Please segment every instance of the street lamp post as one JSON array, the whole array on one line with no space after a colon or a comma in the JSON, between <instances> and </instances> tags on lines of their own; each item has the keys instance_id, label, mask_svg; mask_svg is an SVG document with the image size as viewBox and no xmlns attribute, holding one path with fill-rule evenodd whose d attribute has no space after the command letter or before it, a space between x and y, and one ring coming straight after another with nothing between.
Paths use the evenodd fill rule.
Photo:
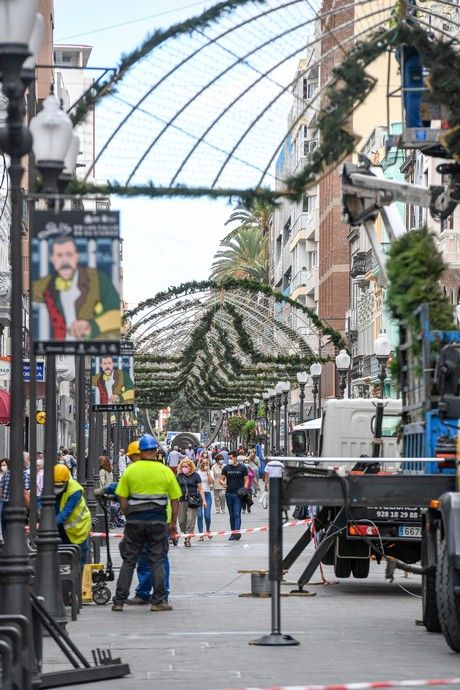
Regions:
<instances>
[{"instance_id":1,"label":"street lamp post","mask_svg":"<svg viewBox=\"0 0 460 690\"><path fill-rule=\"evenodd\" d=\"M58 624L64 625L67 620L62 598L58 548L60 541L55 518L54 467L57 457L56 364L55 355L46 355L46 410L44 476L41 513L37 539L36 575L34 585L36 592L44 598L44 603L49 613ZM43 109L30 121L30 130L33 136L33 149L36 161L36 166L43 178L45 194L58 194L57 180L64 167L64 160L71 143L72 133L72 124L69 117L60 109L59 103L55 96L51 95L46 98L43 104Z\"/></svg>"},{"instance_id":2,"label":"street lamp post","mask_svg":"<svg viewBox=\"0 0 460 690\"><path fill-rule=\"evenodd\" d=\"M388 359L391 351L391 344L387 335L385 332L381 332L375 340L374 343L374 351L379 367L378 377L380 382L380 397L384 398L384 388L386 376L386 371Z\"/></svg>"},{"instance_id":3,"label":"street lamp post","mask_svg":"<svg viewBox=\"0 0 460 690\"><path fill-rule=\"evenodd\" d=\"M305 388L308 381L308 373L304 371L300 372L297 372L296 376L299 384L300 389L299 398L299 403L300 423L303 423L304 419L304 410L305 392Z\"/></svg>"},{"instance_id":4,"label":"street lamp post","mask_svg":"<svg viewBox=\"0 0 460 690\"><path fill-rule=\"evenodd\" d=\"M347 384L347 378L348 372L351 362L350 356L345 349L341 349L335 359L336 365L339 377L339 388L341 392L340 398L343 398L345 389Z\"/></svg>"},{"instance_id":5,"label":"street lamp post","mask_svg":"<svg viewBox=\"0 0 460 690\"><path fill-rule=\"evenodd\" d=\"M276 405L276 392L274 388L268 390L268 395L269 393L271 419L270 424L270 452L273 454L276 450L276 442L275 438L276 431L275 427Z\"/></svg>"},{"instance_id":6,"label":"street lamp post","mask_svg":"<svg viewBox=\"0 0 460 690\"><path fill-rule=\"evenodd\" d=\"M289 455L288 440L288 412L289 392L291 384L289 380L282 382L283 399L284 413L284 452L285 456Z\"/></svg>"},{"instance_id":7,"label":"street lamp post","mask_svg":"<svg viewBox=\"0 0 460 690\"><path fill-rule=\"evenodd\" d=\"M256 397L254 397L253 400L253 406L254 404L253 411L253 417L256 422L257 419L258 410L259 408L260 398Z\"/></svg>"},{"instance_id":8,"label":"street lamp post","mask_svg":"<svg viewBox=\"0 0 460 690\"><path fill-rule=\"evenodd\" d=\"M31 621L31 612L29 592L32 572L25 536L27 513L23 497L24 399L22 376L23 359L22 344L23 311L22 252L22 205L21 182L24 171L21 162L22 157L30 153L32 146L32 135L24 125L24 97L27 81L22 79L22 68L26 58L31 56L29 45L37 18L37 2L33 0L17 0L13 2L0 2L0 78L3 94L8 98L7 117L0 130L0 147L10 158L9 166L11 213L10 246L11 280L11 323L10 327L11 349L10 460L10 496L8 506L5 510L5 543L1 552L0 571L0 610L3 615L23 615L27 620ZM25 664L23 680L29 685L32 674L33 655L29 653ZM26 643L28 650L32 649L30 632Z\"/></svg>"},{"instance_id":9,"label":"street lamp post","mask_svg":"<svg viewBox=\"0 0 460 690\"><path fill-rule=\"evenodd\" d=\"M269 412L268 408L269 400L269 392L265 390L262 394L262 398L264 403L264 414L265 436L265 453L268 454L269 452Z\"/></svg>"},{"instance_id":10,"label":"street lamp post","mask_svg":"<svg viewBox=\"0 0 460 690\"><path fill-rule=\"evenodd\" d=\"M275 450L278 455L281 451L281 412L282 404L283 386L283 382L279 382L275 385L276 405L276 437Z\"/></svg>"},{"instance_id":11,"label":"street lamp post","mask_svg":"<svg viewBox=\"0 0 460 690\"><path fill-rule=\"evenodd\" d=\"M313 395L313 418L315 419L320 414L321 410L321 402L318 398L319 388L319 383L322 372L322 367L321 363L317 362L310 365L310 375L312 379L313 383L312 393Z\"/></svg>"}]
</instances>

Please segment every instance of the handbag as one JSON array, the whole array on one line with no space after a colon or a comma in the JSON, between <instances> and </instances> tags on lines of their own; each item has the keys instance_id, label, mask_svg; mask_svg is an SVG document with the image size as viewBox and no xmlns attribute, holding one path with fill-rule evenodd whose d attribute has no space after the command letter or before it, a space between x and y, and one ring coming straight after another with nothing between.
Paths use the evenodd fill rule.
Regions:
<instances>
[{"instance_id":1,"label":"handbag","mask_svg":"<svg viewBox=\"0 0 460 690\"><path fill-rule=\"evenodd\" d=\"M198 493L191 493L187 492L186 498L188 507L193 508L197 508L202 506L202 499L200 494Z\"/></svg>"}]
</instances>

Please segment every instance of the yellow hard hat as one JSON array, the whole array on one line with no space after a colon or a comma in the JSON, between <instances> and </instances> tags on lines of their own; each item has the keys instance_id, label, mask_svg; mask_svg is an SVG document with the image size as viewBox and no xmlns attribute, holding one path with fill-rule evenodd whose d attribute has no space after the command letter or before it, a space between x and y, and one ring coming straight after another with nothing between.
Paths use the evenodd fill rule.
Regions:
<instances>
[{"instance_id":1,"label":"yellow hard hat","mask_svg":"<svg viewBox=\"0 0 460 690\"><path fill-rule=\"evenodd\" d=\"M58 464L54 466L54 483L57 484L65 483L70 479L71 475L69 468L63 464Z\"/></svg>"},{"instance_id":2,"label":"yellow hard hat","mask_svg":"<svg viewBox=\"0 0 460 690\"><path fill-rule=\"evenodd\" d=\"M138 440L130 442L126 451L126 455L130 457L130 456L135 455L140 453L139 445L139 441Z\"/></svg>"}]
</instances>

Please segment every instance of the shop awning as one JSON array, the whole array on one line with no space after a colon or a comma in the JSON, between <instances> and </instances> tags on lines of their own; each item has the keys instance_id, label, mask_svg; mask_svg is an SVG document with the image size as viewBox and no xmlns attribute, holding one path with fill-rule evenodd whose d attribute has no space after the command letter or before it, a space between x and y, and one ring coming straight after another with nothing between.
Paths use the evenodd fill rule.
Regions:
<instances>
[{"instance_id":1,"label":"shop awning","mask_svg":"<svg viewBox=\"0 0 460 690\"><path fill-rule=\"evenodd\" d=\"M10 402L11 398L10 394L7 390L0 388L0 424L10 424Z\"/></svg>"}]
</instances>

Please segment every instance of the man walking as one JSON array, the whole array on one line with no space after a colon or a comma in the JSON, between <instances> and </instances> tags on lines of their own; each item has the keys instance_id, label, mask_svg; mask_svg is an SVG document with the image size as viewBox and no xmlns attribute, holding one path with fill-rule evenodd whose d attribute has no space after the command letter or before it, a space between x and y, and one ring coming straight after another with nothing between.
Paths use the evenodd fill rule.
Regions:
<instances>
[{"instance_id":1,"label":"man walking","mask_svg":"<svg viewBox=\"0 0 460 690\"><path fill-rule=\"evenodd\" d=\"M223 467L219 482L226 487L226 501L229 513L231 531L233 532L241 529L241 515L242 505L241 496L248 488L249 479L247 468L238 461L237 451L231 451L229 454L229 464ZM241 534L232 533L228 540L237 540L241 539Z\"/></svg>"},{"instance_id":2,"label":"man walking","mask_svg":"<svg viewBox=\"0 0 460 690\"><path fill-rule=\"evenodd\" d=\"M168 531L174 537L177 530L178 499L182 496L182 492L174 475L169 468L159 462L153 462L157 459L158 443L151 434L144 434L139 441L140 459L127 467L116 488L116 493L119 497L121 508L127 519L124 532L124 537L120 545L120 551L123 561L116 587L116 592L113 600L112 611L122 611L124 605L128 599L133 573L142 550L146 548L149 568L151 572L154 590L151 600L151 611L172 611L172 606L167 601L164 565L169 546ZM168 499L171 504L171 519L167 524L167 513Z\"/></svg>"},{"instance_id":3,"label":"man walking","mask_svg":"<svg viewBox=\"0 0 460 690\"><path fill-rule=\"evenodd\" d=\"M182 459L186 456L180 453L177 445L175 445L168 455L168 464L171 470L176 474L177 472L177 468L181 459Z\"/></svg>"}]
</instances>

